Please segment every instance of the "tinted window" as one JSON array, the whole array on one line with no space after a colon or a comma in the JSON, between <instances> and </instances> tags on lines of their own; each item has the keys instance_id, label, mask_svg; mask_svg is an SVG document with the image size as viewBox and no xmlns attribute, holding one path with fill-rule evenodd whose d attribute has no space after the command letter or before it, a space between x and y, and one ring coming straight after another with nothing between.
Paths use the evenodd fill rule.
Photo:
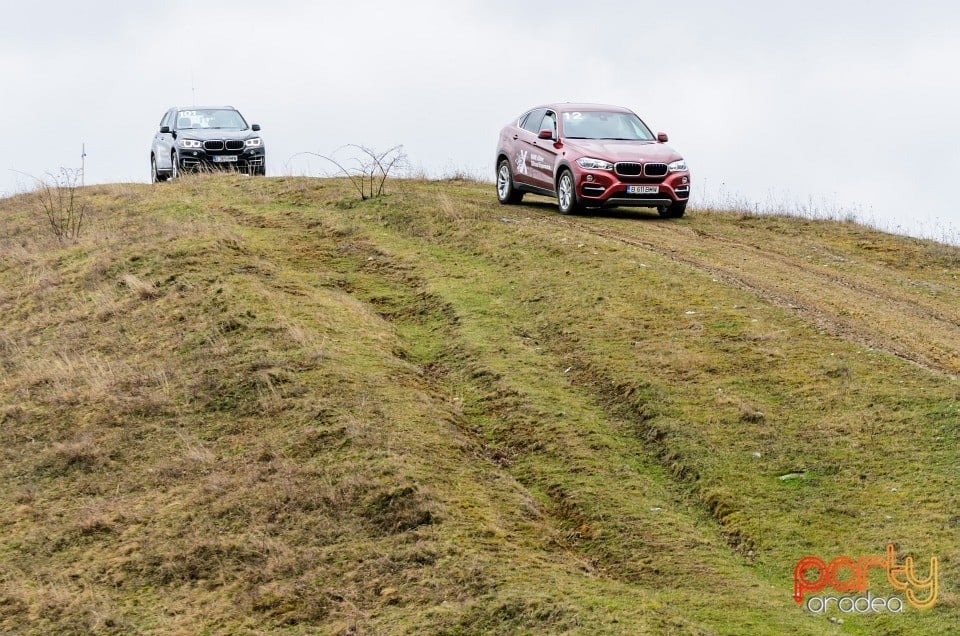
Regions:
<instances>
[{"instance_id":1,"label":"tinted window","mask_svg":"<svg viewBox=\"0 0 960 636\"><path fill-rule=\"evenodd\" d=\"M539 127L536 132L546 129L550 130L555 139L557 136L557 122L555 113L548 111L543 118Z\"/></svg>"},{"instance_id":2,"label":"tinted window","mask_svg":"<svg viewBox=\"0 0 960 636\"><path fill-rule=\"evenodd\" d=\"M521 127L535 134L539 132L540 128L539 127L546 109L536 109L529 112L526 117L522 120Z\"/></svg>"}]
</instances>

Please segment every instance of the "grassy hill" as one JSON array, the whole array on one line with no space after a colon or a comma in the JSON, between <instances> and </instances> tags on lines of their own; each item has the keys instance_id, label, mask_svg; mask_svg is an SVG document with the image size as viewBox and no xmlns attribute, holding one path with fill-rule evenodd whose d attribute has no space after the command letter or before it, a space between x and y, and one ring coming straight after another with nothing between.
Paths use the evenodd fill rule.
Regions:
<instances>
[{"instance_id":1,"label":"grassy hill","mask_svg":"<svg viewBox=\"0 0 960 636\"><path fill-rule=\"evenodd\" d=\"M396 182L387 196L361 202L341 180L216 176L159 185L95 186L83 192L93 211L81 240L61 247L49 236L31 194L0 200L0 632L17 634L950 634L960 621L960 250L839 223L697 211L676 222L632 210L562 218L547 201L499 207L489 184ZM934 608L891 614L810 613L792 600L794 567L800 557L881 556L889 543L927 575L931 557L939 557L939 595ZM899 595L876 568L868 574L872 596Z\"/></svg>"}]
</instances>

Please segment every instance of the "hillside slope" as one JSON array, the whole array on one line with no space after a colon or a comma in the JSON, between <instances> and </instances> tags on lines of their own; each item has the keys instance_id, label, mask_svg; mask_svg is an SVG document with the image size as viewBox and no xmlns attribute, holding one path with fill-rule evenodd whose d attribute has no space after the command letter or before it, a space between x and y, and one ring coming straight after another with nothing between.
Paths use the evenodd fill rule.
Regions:
<instances>
[{"instance_id":1,"label":"hillside slope","mask_svg":"<svg viewBox=\"0 0 960 636\"><path fill-rule=\"evenodd\" d=\"M49 239L29 194L0 201L0 351L4 373L0 386L0 631L14 633L640 634L949 634L960 620L960 356L960 250L838 223L702 212L674 222L631 210L562 218L546 201L499 207L488 184L399 182L386 197L360 202L341 180L222 177L191 178L156 186L99 186L84 191L94 211L82 240L62 248ZM920 575L939 557L939 595L934 608L896 613L811 615L792 599L794 566L802 556L883 555L888 544L915 558ZM895 594L880 571L868 575L873 596Z\"/></svg>"}]
</instances>

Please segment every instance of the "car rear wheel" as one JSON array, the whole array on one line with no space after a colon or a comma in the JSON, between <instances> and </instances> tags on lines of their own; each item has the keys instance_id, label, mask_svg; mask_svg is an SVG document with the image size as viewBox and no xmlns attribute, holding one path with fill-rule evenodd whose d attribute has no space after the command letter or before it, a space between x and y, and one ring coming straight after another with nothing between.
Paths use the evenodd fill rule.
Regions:
<instances>
[{"instance_id":1,"label":"car rear wheel","mask_svg":"<svg viewBox=\"0 0 960 636\"><path fill-rule=\"evenodd\" d=\"M523 197L523 192L517 191L514 186L509 160L504 159L498 164L497 179L497 193L498 199L501 204L515 204L520 202Z\"/></svg>"},{"instance_id":2,"label":"car rear wheel","mask_svg":"<svg viewBox=\"0 0 960 636\"><path fill-rule=\"evenodd\" d=\"M665 207L658 208L659 215L663 218L679 218L684 216L687 203L685 202L677 202Z\"/></svg>"},{"instance_id":3,"label":"car rear wheel","mask_svg":"<svg viewBox=\"0 0 960 636\"><path fill-rule=\"evenodd\" d=\"M582 211L582 206L576 194L574 178L570 170L565 169L561 173L557 185L557 196L559 211L563 214L575 214Z\"/></svg>"}]
</instances>

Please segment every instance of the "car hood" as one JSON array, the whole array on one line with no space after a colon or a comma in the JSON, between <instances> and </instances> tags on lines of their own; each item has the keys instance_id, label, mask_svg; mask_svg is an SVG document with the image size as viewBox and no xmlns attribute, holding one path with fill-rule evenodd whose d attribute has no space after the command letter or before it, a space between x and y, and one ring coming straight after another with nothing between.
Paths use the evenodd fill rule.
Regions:
<instances>
[{"instance_id":1,"label":"car hood","mask_svg":"<svg viewBox=\"0 0 960 636\"><path fill-rule=\"evenodd\" d=\"M631 161L667 163L682 159L682 157L678 152L667 145L652 141L636 141L564 139L564 146L569 150L573 149L584 156L593 157L613 162L624 161Z\"/></svg>"},{"instance_id":2,"label":"car hood","mask_svg":"<svg viewBox=\"0 0 960 636\"><path fill-rule=\"evenodd\" d=\"M208 129L182 129L177 131L178 137L201 140L242 139L246 139L258 136L258 134L249 129L244 130L230 129L222 129L210 128Z\"/></svg>"}]
</instances>

